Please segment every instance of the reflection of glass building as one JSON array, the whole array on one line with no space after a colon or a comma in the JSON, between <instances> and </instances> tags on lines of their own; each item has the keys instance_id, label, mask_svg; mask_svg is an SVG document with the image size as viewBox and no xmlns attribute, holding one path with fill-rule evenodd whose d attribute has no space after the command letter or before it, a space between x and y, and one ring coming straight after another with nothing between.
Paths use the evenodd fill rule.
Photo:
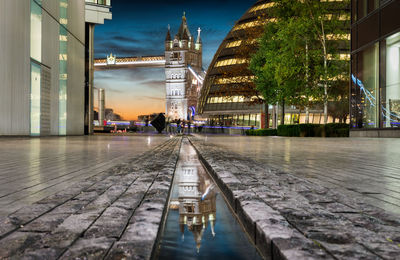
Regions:
<instances>
[{"instance_id":1,"label":"reflection of glass building","mask_svg":"<svg viewBox=\"0 0 400 260\"><path fill-rule=\"evenodd\" d=\"M256 39L260 37L264 30L264 25L269 22L274 22L274 18L268 15L269 11L274 7L274 1L266 0L258 0L236 23L224 40L217 51L209 67L204 83L199 103L199 111L203 116L208 118L211 124L222 125L232 125L265 127L265 110L260 94L256 91L253 81L254 76L248 69L251 54L257 50L257 43ZM328 108L329 116L329 123L335 119L346 120L348 113L348 105L346 104L342 110L343 102L330 100ZM306 111L295 106L285 106L285 124L305 123ZM340 60L349 61L349 34L342 34L343 38L331 36L334 41L340 41ZM323 123L323 104L315 104L309 111L309 123ZM278 116L282 111L280 107L275 107L269 106L269 111L270 127L272 124L273 113L277 121L282 117ZM340 83L347 89L348 83L347 79ZM349 16L345 16L344 22L349 21ZM350 12L347 9L340 11ZM332 1L326 1L333 5Z\"/></svg>"},{"instance_id":2,"label":"reflection of glass building","mask_svg":"<svg viewBox=\"0 0 400 260\"><path fill-rule=\"evenodd\" d=\"M216 194L213 190L213 185L211 180L201 166L197 165L190 166L186 165L182 167L179 182L179 220L180 230L183 236L185 227L193 234L197 250L200 251L201 242L204 231L210 226L212 234L215 235L214 231L214 227L216 219Z\"/></svg>"},{"instance_id":3,"label":"reflection of glass building","mask_svg":"<svg viewBox=\"0 0 400 260\"><path fill-rule=\"evenodd\" d=\"M351 71L352 75L351 88L351 106L350 104L351 116L352 136L400 136L400 23L398 17L400 10L400 6L398 1L390 0L372 1L352 0L352 40Z\"/></svg>"}]
</instances>

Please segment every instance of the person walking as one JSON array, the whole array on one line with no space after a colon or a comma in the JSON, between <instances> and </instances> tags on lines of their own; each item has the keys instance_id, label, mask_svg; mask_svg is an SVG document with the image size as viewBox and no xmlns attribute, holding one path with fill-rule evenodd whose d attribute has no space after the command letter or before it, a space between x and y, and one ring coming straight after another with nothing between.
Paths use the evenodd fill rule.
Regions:
<instances>
[{"instance_id":1,"label":"person walking","mask_svg":"<svg viewBox=\"0 0 400 260\"><path fill-rule=\"evenodd\" d=\"M180 122L178 119L177 126L177 133L180 134L181 132L182 127Z\"/></svg>"}]
</instances>

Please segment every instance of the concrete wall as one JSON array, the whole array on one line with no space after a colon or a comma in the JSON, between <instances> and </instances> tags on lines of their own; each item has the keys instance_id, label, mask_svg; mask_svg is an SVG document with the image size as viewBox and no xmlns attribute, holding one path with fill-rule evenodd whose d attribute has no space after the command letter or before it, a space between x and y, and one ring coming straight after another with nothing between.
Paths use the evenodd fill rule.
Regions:
<instances>
[{"instance_id":1,"label":"concrete wall","mask_svg":"<svg viewBox=\"0 0 400 260\"><path fill-rule=\"evenodd\" d=\"M67 96L68 94L67 103L67 135L80 135L84 134L84 101L85 71L85 4L84 0L80 1L73 0L69 0L68 21L69 38L68 45L68 51L69 55L68 60L68 77Z\"/></svg>"},{"instance_id":2,"label":"concrete wall","mask_svg":"<svg viewBox=\"0 0 400 260\"><path fill-rule=\"evenodd\" d=\"M30 0L0 1L0 135L30 135L30 79L31 75L30 68ZM68 5L68 50L67 123L67 135L83 135L84 105L84 81L85 5L85 0L69 0ZM50 114L50 131L44 134L58 135L59 85L59 33L60 29L59 18L59 1L51 0L42 0L42 7L42 62L42 66L49 74L50 94L50 105L48 109Z\"/></svg>"},{"instance_id":3,"label":"concrete wall","mask_svg":"<svg viewBox=\"0 0 400 260\"><path fill-rule=\"evenodd\" d=\"M29 1L26 0L22 1L0 1L0 135L29 135L30 123L30 28L30 10Z\"/></svg>"},{"instance_id":4,"label":"concrete wall","mask_svg":"<svg viewBox=\"0 0 400 260\"><path fill-rule=\"evenodd\" d=\"M379 130L374 129L372 130L354 130L350 131L350 137L357 137L380 138L400 138L400 129L377 129Z\"/></svg>"}]
</instances>

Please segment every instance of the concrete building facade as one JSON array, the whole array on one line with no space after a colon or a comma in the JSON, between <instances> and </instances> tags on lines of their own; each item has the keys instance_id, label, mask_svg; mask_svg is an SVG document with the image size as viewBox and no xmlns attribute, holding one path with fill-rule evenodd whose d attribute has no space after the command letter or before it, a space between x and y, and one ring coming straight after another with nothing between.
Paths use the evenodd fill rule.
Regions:
<instances>
[{"instance_id":1,"label":"concrete building facade","mask_svg":"<svg viewBox=\"0 0 400 260\"><path fill-rule=\"evenodd\" d=\"M83 89L84 75L85 27L85 0L22 0L20 1L0 1L0 8L0 113L0 135L44 136L49 135L78 135L83 134L84 93Z\"/></svg>"}]
</instances>

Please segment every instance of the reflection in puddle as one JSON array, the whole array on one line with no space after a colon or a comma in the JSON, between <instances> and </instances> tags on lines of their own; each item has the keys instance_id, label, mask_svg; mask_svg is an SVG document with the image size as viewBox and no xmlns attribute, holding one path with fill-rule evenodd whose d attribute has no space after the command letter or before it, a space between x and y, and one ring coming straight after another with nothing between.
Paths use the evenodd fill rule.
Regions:
<instances>
[{"instance_id":1,"label":"reflection in puddle","mask_svg":"<svg viewBox=\"0 0 400 260\"><path fill-rule=\"evenodd\" d=\"M180 155L174 179L169 208L169 211L163 233L160 240L158 259L231 259L261 259L253 245L249 242L247 237L236 220L232 215L221 195L219 190L202 166L193 147L190 144L187 139L183 139Z\"/></svg>"}]
</instances>

